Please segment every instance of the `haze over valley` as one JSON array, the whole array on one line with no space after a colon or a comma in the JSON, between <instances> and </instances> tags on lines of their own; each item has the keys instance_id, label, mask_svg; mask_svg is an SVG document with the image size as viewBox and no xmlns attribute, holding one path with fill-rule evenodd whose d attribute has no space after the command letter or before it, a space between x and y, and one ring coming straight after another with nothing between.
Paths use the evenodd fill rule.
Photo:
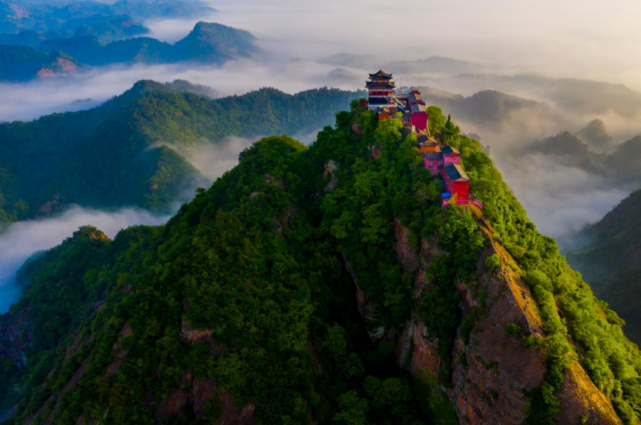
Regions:
<instances>
[{"instance_id":1,"label":"haze over valley","mask_svg":"<svg viewBox=\"0 0 641 425\"><path fill-rule=\"evenodd\" d=\"M580 424L635 425L641 421L641 296L639 213L641 204L641 40L639 2L622 0L615 6L596 1L410 0L401 4L379 0L328 1L288 0L0 0L0 423L117 423L360 424Z\"/></svg>"}]
</instances>

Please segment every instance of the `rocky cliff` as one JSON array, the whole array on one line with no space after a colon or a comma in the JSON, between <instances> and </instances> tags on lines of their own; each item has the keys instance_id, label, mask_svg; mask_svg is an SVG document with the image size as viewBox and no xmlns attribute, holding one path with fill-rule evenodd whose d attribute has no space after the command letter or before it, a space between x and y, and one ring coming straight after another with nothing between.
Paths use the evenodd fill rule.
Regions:
<instances>
[{"instance_id":1,"label":"rocky cliff","mask_svg":"<svg viewBox=\"0 0 641 425\"><path fill-rule=\"evenodd\" d=\"M460 295L461 324L458 329L452 353L453 365L451 377L447 376L438 347L440 341L430 334L425 323L421 320L419 310L424 294L431 290L432 284L427 278L428 268L437 257L447 255L438 246L438 241L422 238L419 250L413 249L409 240L408 229L396 219L395 227L397 258L406 272L413 273L415 302L411 317L400 334L393 328L370 330L370 338L395 340L398 344L397 351L399 365L415 376L434 382L441 382L445 385L435 390L445 392L454 406L460 424L468 425L525 423L531 410L531 394L543 384L548 371L546 355L541 349L526 342L532 338L544 339L541 314L528 286L521 279L521 272L512 256L494 239L492 228L476 207L468 207L474 214L486 240L486 247L479 258L473 283L457 282L456 288ZM623 424L610 401L592 382L579 362L573 362L566 371L563 385L557 394L562 406L555 419L560 424ZM359 309L365 322L375 326L379 326L367 296L357 285L357 297ZM495 270L488 269L485 262L491 255L498 255L501 263ZM357 276L350 270L356 282Z\"/></svg>"}]
</instances>

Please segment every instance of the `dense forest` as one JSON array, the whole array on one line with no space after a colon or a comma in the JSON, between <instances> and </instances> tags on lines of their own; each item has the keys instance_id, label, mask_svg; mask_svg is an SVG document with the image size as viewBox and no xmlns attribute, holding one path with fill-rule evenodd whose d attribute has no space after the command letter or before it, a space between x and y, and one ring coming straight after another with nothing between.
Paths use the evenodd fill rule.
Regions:
<instances>
[{"instance_id":1,"label":"dense forest","mask_svg":"<svg viewBox=\"0 0 641 425\"><path fill-rule=\"evenodd\" d=\"M277 134L313 131L331 122L335 113L347 106L358 93L329 89L317 89L290 95L268 88L238 96L214 99L186 91L186 82L163 84L143 80L125 93L96 108L85 111L50 115L31 122L0 123L0 224L55 213L70 203L96 207L114 207L126 205L136 205L155 211L165 211L184 194L186 188L194 188L201 175L174 149L181 147L220 143L230 136L256 137Z\"/></svg>"},{"instance_id":2,"label":"dense forest","mask_svg":"<svg viewBox=\"0 0 641 425\"><path fill-rule=\"evenodd\" d=\"M588 285L568 266L551 238L540 235L478 142L460 134L458 126L431 107L430 128L447 134L447 141L462 152L462 162L472 181L472 190L486 206L482 216L472 210L440 206L441 184L424 169L414 135L404 132L400 120L378 122L374 113L359 108L356 101L349 112L337 113L335 127L325 127L309 148L285 135L264 138L240 154L240 164L194 197L165 226L126 228L111 241L95 228L83 227L58 247L28 262L18 275L26 294L5 318L22 324L26 364L8 355L2 374L2 407L11 408L8 423L89 423L97 419L108 423L151 423L376 424L506 423L479 419L513 414L517 422L534 424L571 423L561 419L570 413L577 423L636 424L641 416L641 361L638 348L624 337L619 317L594 297ZM235 120L226 119L223 133L217 120L197 123L180 102L184 126L153 129L140 120L136 140L144 145L145 137L181 137L187 144L204 135L217 140L233 132ZM413 351L434 346L435 369L405 367L398 352ZM249 97L200 102L233 115L271 91L261 91ZM500 380L508 371L520 376L533 367L522 359L540 359L539 383L515 388L515 382ZM173 110L151 108L168 97L176 101L189 99L154 90L144 101L140 114L174 116ZM478 398L461 403L456 391L478 391L461 387L475 370L489 377ZM495 333L499 338L495 350L513 350L524 357L491 359L478 348ZM251 117L273 131L283 129L273 112L255 108ZM283 122L306 119L300 108L277 118ZM518 322L512 322L505 306L520 306L524 310ZM426 329L404 344L405 329L424 325ZM579 387L564 385L585 373L587 384ZM413 259L416 252L427 253L419 267ZM291 108L295 98L281 96L278 100ZM507 398L519 401L512 414ZM577 412L567 406L578 402L585 403ZM497 291L504 284L519 291Z\"/></svg>"}]
</instances>

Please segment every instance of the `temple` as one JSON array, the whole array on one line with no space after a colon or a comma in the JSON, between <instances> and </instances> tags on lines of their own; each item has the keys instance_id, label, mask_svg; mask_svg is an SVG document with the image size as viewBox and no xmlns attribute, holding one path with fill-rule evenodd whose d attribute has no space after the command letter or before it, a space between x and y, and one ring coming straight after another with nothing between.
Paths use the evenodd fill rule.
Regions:
<instances>
[{"instance_id":1,"label":"temple","mask_svg":"<svg viewBox=\"0 0 641 425\"><path fill-rule=\"evenodd\" d=\"M361 106L377 113L379 121L394 119L402 120L404 129L415 134L419 150L423 158L424 167L430 171L433 176L442 180L440 184L444 189L442 194L443 206L451 204L464 205L475 205L482 210L483 206L469 190L470 179L461 165L461 153L455 148L443 142L437 133L435 138L430 134L429 125L429 115L426 108L426 104L418 90L413 90L406 93L398 93L392 75L380 70L373 74L369 74L369 79L366 83L369 95L368 99L361 99Z\"/></svg>"},{"instance_id":2,"label":"temple","mask_svg":"<svg viewBox=\"0 0 641 425\"><path fill-rule=\"evenodd\" d=\"M395 95L395 85L392 74L388 74L380 70L373 74L369 74L370 77L365 86L368 91L368 109L376 111L381 107L389 107L396 108Z\"/></svg>"}]
</instances>

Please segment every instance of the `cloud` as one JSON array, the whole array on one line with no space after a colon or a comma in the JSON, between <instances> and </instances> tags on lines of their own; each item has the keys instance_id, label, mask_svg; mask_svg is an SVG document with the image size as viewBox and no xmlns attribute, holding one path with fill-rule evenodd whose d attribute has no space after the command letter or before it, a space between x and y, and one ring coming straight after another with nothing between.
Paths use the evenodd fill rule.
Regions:
<instances>
[{"instance_id":1,"label":"cloud","mask_svg":"<svg viewBox=\"0 0 641 425\"><path fill-rule=\"evenodd\" d=\"M614 186L603 178L577 168L568 167L561 163L554 162L554 159L540 154L530 154L515 156L493 156L506 181L528 213L529 218L536 224L541 233L557 238L568 236L587 225L598 221L633 190L637 189L635 185Z\"/></svg>"},{"instance_id":2,"label":"cloud","mask_svg":"<svg viewBox=\"0 0 641 425\"><path fill-rule=\"evenodd\" d=\"M115 236L121 229L140 224L157 225L164 223L169 217L165 216L156 216L144 210L133 208L125 208L112 212L99 211L75 206L58 217L14 223L0 234L0 313L4 313L20 294L19 288L14 285L15 274L24 262L36 252L49 249L58 245L81 226L90 225L97 227L111 237Z\"/></svg>"},{"instance_id":3,"label":"cloud","mask_svg":"<svg viewBox=\"0 0 641 425\"><path fill-rule=\"evenodd\" d=\"M87 109L122 93L139 80L149 79L161 82L169 82L180 79L214 88L222 96L242 94L265 87L274 87L290 94L327 85L347 89L357 89L356 84L339 84L330 82L329 72L336 66L317 64L313 62L292 59L286 60L274 60L268 61L241 60L229 62L222 66L212 66L189 64L154 65L150 66L140 64L132 66L118 65L102 68L94 68L89 71L63 77L44 78L23 84L0 84L0 121L31 120L50 113Z\"/></svg>"},{"instance_id":4,"label":"cloud","mask_svg":"<svg viewBox=\"0 0 641 425\"><path fill-rule=\"evenodd\" d=\"M260 137L253 138L231 137L227 137L224 141L214 144L205 141L196 146L186 147L179 147L171 146L175 150L187 160L211 183L238 164L239 155L242 151L251 146L251 144L260 139Z\"/></svg>"}]
</instances>

